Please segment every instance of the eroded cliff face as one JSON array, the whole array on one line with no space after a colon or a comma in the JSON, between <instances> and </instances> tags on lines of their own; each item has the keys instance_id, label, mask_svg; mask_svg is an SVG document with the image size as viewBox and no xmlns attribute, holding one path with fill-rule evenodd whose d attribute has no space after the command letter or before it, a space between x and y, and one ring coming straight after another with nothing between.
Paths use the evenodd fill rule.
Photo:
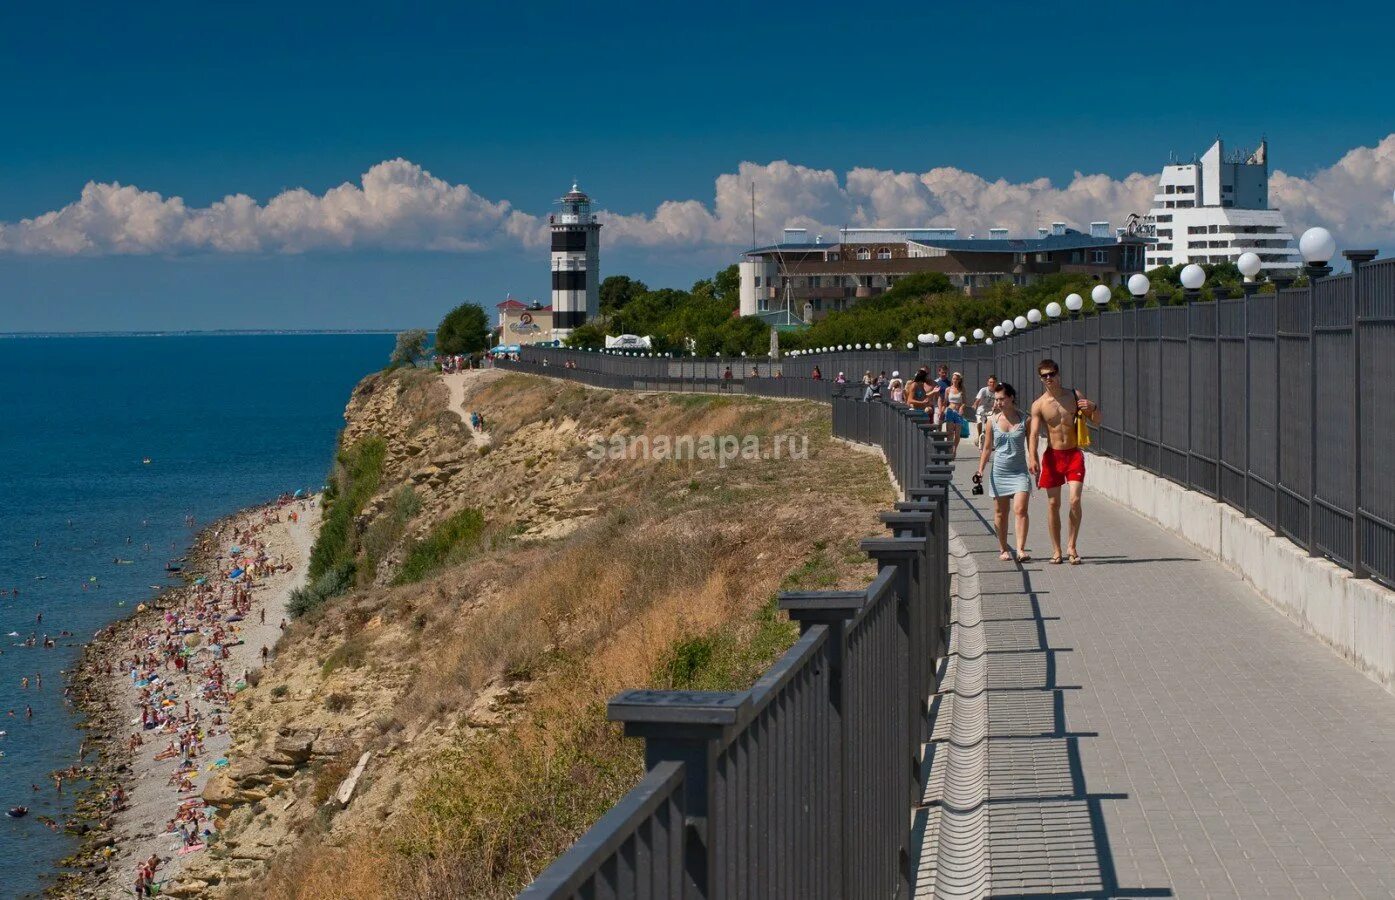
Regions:
<instances>
[{"instance_id":1,"label":"eroded cliff face","mask_svg":"<svg viewBox=\"0 0 1395 900\"><path fill-rule=\"evenodd\" d=\"M780 586L839 588L865 584L874 572L856 550L857 539L880 530L875 513L891 499L881 462L829 440L826 406L760 400L620 394L519 375L475 371L452 377L412 371L371 376L357 387L348 405L341 450L379 439L384 448L371 493L352 520L353 585L295 617L262 675L234 704L232 765L204 793L225 819L224 836L165 893L173 896L338 897L509 895L641 774L637 748L604 723L603 700L621 687L724 684L755 674L793 633L764 612ZM733 461L611 458L614 436L748 435L769 446L775 434L809 437L808 457ZM691 663L693 640L718 648ZM483 414L483 434L471 429L462 412Z\"/></svg>"}]
</instances>

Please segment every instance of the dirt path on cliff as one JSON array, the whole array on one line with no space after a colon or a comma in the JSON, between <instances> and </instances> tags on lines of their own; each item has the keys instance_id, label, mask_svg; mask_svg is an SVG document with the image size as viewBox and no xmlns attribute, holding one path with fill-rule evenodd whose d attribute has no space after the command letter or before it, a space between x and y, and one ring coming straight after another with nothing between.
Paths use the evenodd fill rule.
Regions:
<instances>
[{"instance_id":1,"label":"dirt path on cliff","mask_svg":"<svg viewBox=\"0 0 1395 900\"><path fill-rule=\"evenodd\" d=\"M459 416L469 430L477 446L492 444L492 438L486 429L476 429L471 422L466 405L467 390L473 390L499 378L505 374L502 370L492 369L474 369L440 375L449 392L448 408Z\"/></svg>"},{"instance_id":2,"label":"dirt path on cliff","mask_svg":"<svg viewBox=\"0 0 1395 900\"><path fill-rule=\"evenodd\" d=\"M180 855L180 834L167 831L167 824L182 804L198 796L215 770L216 761L225 757L231 745L229 707L224 703L204 700L197 687L202 679L171 676L205 725L203 752L196 758L198 773L191 776L195 791L179 792L168 780L180 766L178 758L158 760L172 736L159 729L143 731L143 744L132 754L127 808L117 815L114 831L116 851L110 861L110 877L93 895L100 897L130 897L136 866L154 853L162 860L156 879L165 885L177 877L186 862L203 851ZM237 634L240 643L229 646L229 656L221 662L229 685L262 666L262 647L270 654L281 633L281 621L288 619L287 604L291 592L305 583L310 548L318 528L321 512L317 497L276 509L270 514L282 520L262 522L266 507L245 511L223 526L218 538L219 568L229 566L229 551L236 542L233 533L253 526L270 559L282 558L292 568L261 578L252 590L250 609ZM114 661L113 687L133 723L128 732L140 732L139 689L121 669L119 658ZM133 643L144 647L149 633L158 626L153 622L133 631L121 652L130 652ZM226 577L220 571L198 572L210 579ZM299 521L288 521L291 510L296 512Z\"/></svg>"}]
</instances>

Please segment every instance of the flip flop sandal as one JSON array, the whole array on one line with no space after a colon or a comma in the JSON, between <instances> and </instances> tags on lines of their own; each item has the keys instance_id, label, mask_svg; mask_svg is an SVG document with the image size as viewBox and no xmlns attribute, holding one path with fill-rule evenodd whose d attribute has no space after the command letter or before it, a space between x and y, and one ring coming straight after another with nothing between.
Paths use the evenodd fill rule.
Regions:
<instances>
[{"instance_id":1,"label":"flip flop sandal","mask_svg":"<svg viewBox=\"0 0 1395 900\"><path fill-rule=\"evenodd\" d=\"M1001 551L998 558L1002 561L1012 561L1012 556L1009 551Z\"/></svg>"},{"instance_id":2,"label":"flip flop sandal","mask_svg":"<svg viewBox=\"0 0 1395 900\"><path fill-rule=\"evenodd\" d=\"M1030 554L1024 553L1019 555L1017 561L1020 564L1025 564L1031 562L1032 558Z\"/></svg>"},{"instance_id":3,"label":"flip flop sandal","mask_svg":"<svg viewBox=\"0 0 1395 900\"><path fill-rule=\"evenodd\" d=\"M1062 564L1063 560L1062 556L1057 555L1053 555L1049 560L1050 564L1057 565Z\"/></svg>"},{"instance_id":4,"label":"flip flop sandal","mask_svg":"<svg viewBox=\"0 0 1395 900\"><path fill-rule=\"evenodd\" d=\"M1082 561L1082 557L1077 554L1071 554L1069 557L1071 566L1080 565Z\"/></svg>"}]
</instances>

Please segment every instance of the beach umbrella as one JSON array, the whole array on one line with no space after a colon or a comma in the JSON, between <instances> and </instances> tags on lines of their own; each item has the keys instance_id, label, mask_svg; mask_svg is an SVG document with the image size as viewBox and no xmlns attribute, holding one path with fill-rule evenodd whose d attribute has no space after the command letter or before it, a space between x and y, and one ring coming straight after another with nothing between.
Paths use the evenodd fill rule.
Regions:
<instances>
[{"instance_id":1,"label":"beach umbrella","mask_svg":"<svg viewBox=\"0 0 1395 900\"><path fill-rule=\"evenodd\" d=\"M201 635L197 633L191 633L185 637L184 642L186 646L192 648L198 646L201 641Z\"/></svg>"}]
</instances>

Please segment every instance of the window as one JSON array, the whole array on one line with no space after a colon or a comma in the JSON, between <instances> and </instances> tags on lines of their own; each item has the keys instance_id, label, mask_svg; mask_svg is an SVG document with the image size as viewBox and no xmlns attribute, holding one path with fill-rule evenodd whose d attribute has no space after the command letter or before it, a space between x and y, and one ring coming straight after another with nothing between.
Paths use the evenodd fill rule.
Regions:
<instances>
[{"instance_id":1,"label":"window","mask_svg":"<svg viewBox=\"0 0 1395 900\"><path fill-rule=\"evenodd\" d=\"M882 260L888 260L892 258L891 250L886 248L878 248L876 255L877 259Z\"/></svg>"},{"instance_id":2,"label":"window","mask_svg":"<svg viewBox=\"0 0 1395 900\"><path fill-rule=\"evenodd\" d=\"M1179 208L1195 208L1195 201L1187 200L1185 201L1178 201L1176 206Z\"/></svg>"},{"instance_id":3,"label":"window","mask_svg":"<svg viewBox=\"0 0 1395 900\"><path fill-rule=\"evenodd\" d=\"M1092 264L1107 264L1109 261L1109 250L1097 249L1092 251Z\"/></svg>"},{"instance_id":4,"label":"window","mask_svg":"<svg viewBox=\"0 0 1395 900\"><path fill-rule=\"evenodd\" d=\"M1159 238L1171 238L1173 234L1172 229L1156 229L1156 236Z\"/></svg>"},{"instance_id":5,"label":"window","mask_svg":"<svg viewBox=\"0 0 1395 900\"><path fill-rule=\"evenodd\" d=\"M1187 232L1189 235L1196 234L1203 234L1207 233L1207 226L1189 226Z\"/></svg>"},{"instance_id":6,"label":"window","mask_svg":"<svg viewBox=\"0 0 1395 900\"><path fill-rule=\"evenodd\" d=\"M1035 253L1035 262L1040 263L1046 262L1049 258L1049 254L1045 253Z\"/></svg>"},{"instance_id":7,"label":"window","mask_svg":"<svg viewBox=\"0 0 1395 900\"><path fill-rule=\"evenodd\" d=\"M1194 187L1189 185L1178 185L1177 188L1177 193L1188 193L1186 194L1194 193Z\"/></svg>"},{"instance_id":8,"label":"window","mask_svg":"<svg viewBox=\"0 0 1395 900\"><path fill-rule=\"evenodd\" d=\"M1081 264L1084 260L1083 251L1077 250L1071 252L1070 261L1073 264Z\"/></svg>"},{"instance_id":9,"label":"window","mask_svg":"<svg viewBox=\"0 0 1395 900\"><path fill-rule=\"evenodd\" d=\"M1169 201L1164 202L1164 208L1175 208L1176 205L1174 201Z\"/></svg>"},{"instance_id":10,"label":"window","mask_svg":"<svg viewBox=\"0 0 1395 900\"><path fill-rule=\"evenodd\" d=\"M1154 220L1158 223L1169 223L1173 221L1173 216L1169 214L1162 214L1155 217L1157 218Z\"/></svg>"},{"instance_id":11,"label":"window","mask_svg":"<svg viewBox=\"0 0 1395 900\"><path fill-rule=\"evenodd\" d=\"M809 279L809 286L812 288L817 288L821 287L821 276L811 276Z\"/></svg>"},{"instance_id":12,"label":"window","mask_svg":"<svg viewBox=\"0 0 1395 900\"><path fill-rule=\"evenodd\" d=\"M866 260L870 259L870 251L865 248L857 250L857 260Z\"/></svg>"},{"instance_id":13,"label":"window","mask_svg":"<svg viewBox=\"0 0 1395 900\"><path fill-rule=\"evenodd\" d=\"M755 288L759 289L762 285L762 277L758 275L754 277L754 284Z\"/></svg>"},{"instance_id":14,"label":"window","mask_svg":"<svg viewBox=\"0 0 1395 900\"><path fill-rule=\"evenodd\" d=\"M1172 194L1176 193L1176 186L1170 184L1165 186L1165 194Z\"/></svg>"},{"instance_id":15,"label":"window","mask_svg":"<svg viewBox=\"0 0 1395 900\"><path fill-rule=\"evenodd\" d=\"M1170 243L1160 243L1156 245L1156 249L1160 251L1171 251L1173 248L1173 244L1169 242Z\"/></svg>"}]
</instances>

